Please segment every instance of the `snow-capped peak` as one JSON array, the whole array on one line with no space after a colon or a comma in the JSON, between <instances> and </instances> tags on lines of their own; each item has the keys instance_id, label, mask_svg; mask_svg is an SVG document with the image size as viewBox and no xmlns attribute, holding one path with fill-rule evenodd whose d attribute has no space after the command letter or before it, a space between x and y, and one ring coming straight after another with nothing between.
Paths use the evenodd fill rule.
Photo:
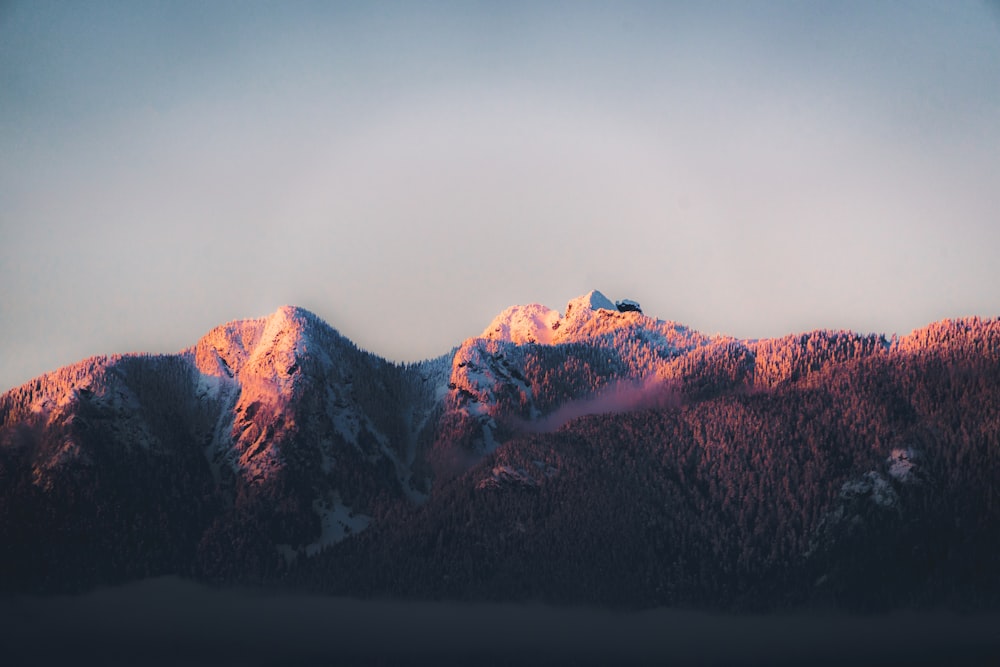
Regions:
<instances>
[{"instance_id":1,"label":"snow-capped peak","mask_svg":"<svg viewBox=\"0 0 1000 667\"><path fill-rule=\"evenodd\" d=\"M538 303L513 306L500 313L481 334L481 338L513 342L517 344L534 343L550 345L578 341L638 322L635 316L643 316L637 303L626 299L620 303L627 304L620 307L599 291L593 290L568 302L563 315L552 309ZM647 320L655 325L656 320Z\"/></svg>"},{"instance_id":2,"label":"snow-capped peak","mask_svg":"<svg viewBox=\"0 0 1000 667\"><path fill-rule=\"evenodd\" d=\"M297 357L311 346L309 333L321 322L317 316L302 308L291 306L283 306L269 316L257 319L237 320L215 328L203 337L194 348L195 363L201 372L208 375L241 376L245 370L254 375L273 376L275 369L285 372L295 365Z\"/></svg>"},{"instance_id":3,"label":"snow-capped peak","mask_svg":"<svg viewBox=\"0 0 1000 667\"><path fill-rule=\"evenodd\" d=\"M618 310L614 303L598 290L593 290L588 293L572 300L567 303L565 314L567 319L583 311L589 310L594 311L602 309L617 312Z\"/></svg>"},{"instance_id":4,"label":"snow-capped peak","mask_svg":"<svg viewBox=\"0 0 1000 667\"><path fill-rule=\"evenodd\" d=\"M552 344L554 330L559 327L560 314L556 311L543 305L533 304L512 306L500 313L483 332L482 337L513 342L517 344L531 343Z\"/></svg>"}]
</instances>

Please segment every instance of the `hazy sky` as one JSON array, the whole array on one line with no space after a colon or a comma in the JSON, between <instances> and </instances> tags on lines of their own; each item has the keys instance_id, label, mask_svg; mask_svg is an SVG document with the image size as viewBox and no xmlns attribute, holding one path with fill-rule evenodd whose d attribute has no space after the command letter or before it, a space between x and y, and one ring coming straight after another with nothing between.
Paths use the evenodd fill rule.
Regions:
<instances>
[{"instance_id":1,"label":"hazy sky","mask_svg":"<svg viewBox=\"0 0 1000 667\"><path fill-rule=\"evenodd\" d=\"M508 304L538 302L557 308L590 288L641 302L647 314L741 337L765 337L820 327L903 333L944 316L1000 315L1000 8L989 2L575 2L331 3L31 2L0 3L0 390L91 354L132 351L176 352L222 321L265 315L285 303L308 307L365 348L400 361L435 356L482 329Z\"/></svg>"}]
</instances>

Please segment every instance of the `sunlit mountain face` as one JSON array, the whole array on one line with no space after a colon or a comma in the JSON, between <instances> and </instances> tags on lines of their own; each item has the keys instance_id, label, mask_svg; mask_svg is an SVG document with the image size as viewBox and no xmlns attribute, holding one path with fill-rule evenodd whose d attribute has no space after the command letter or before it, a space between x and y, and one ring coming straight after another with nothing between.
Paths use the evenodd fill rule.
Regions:
<instances>
[{"instance_id":1,"label":"sunlit mountain face","mask_svg":"<svg viewBox=\"0 0 1000 667\"><path fill-rule=\"evenodd\" d=\"M177 355L95 357L37 378L0 396L0 587L7 592L76 591L168 574L214 583L271 584L352 596L600 604L634 609L666 605L715 610L778 610L817 606L867 610L920 607L996 609L1000 592L1000 320L973 318L938 322L902 338L824 330L761 341L709 336L644 313L640 304L594 291L570 301L561 312L539 304L510 307L482 331L436 359L401 366L360 349L312 313L288 306L267 317L223 324Z\"/></svg>"}]
</instances>

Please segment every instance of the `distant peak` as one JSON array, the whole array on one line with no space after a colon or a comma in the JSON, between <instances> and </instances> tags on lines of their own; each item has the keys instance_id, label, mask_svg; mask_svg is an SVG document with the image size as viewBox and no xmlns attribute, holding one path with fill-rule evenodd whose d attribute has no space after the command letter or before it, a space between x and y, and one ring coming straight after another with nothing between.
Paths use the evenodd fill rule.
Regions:
<instances>
[{"instance_id":1,"label":"distant peak","mask_svg":"<svg viewBox=\"0 0 1000 667\"><path fill-rule=\"evenodd\" d=\"M538 303L512 306L500 313L482 333L483 338L509 341L518 344L528 343L555 344L577 340L592 334L598 330L605 331L608 327L619 328L637 322L635 315L643 315L638 303L628 298L614 302L598 290L593 290L569 301L563 314ZM600 320L601 324L595 329L591 322ZM625 317L612 317L610 313L627 315Z\"/></svg>"},{"instance_id":2,"label":"distant peak","mask_svg":"<svg viewBox=\"0 0 1000 667\"><path fill-rule=\"evenodd\" d=\"M618 310L614 303L598 290L593 290L588 293L574 299L567 303L565 315L568 319L573 313L578 313L584 310L588 310L592 311L601 310L617 311Z\"/></svg>"}]
</instances>

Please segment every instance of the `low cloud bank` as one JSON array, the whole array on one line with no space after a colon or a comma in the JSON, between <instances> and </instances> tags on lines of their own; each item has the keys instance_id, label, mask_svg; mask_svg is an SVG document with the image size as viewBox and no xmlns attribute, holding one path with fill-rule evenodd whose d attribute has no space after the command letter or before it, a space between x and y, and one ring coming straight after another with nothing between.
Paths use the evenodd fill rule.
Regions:
<instances>
[{"instance_id":1,"label":"low cloud bank","mask_svg":"<svg viewBox=\"0 0 1000 667\"><path fill-rule=\"evenodd\" d=\"M170 577L74 597L0 599L0 643L5 664L204 665L509 665L697 664L702 665L808 664L819 665L959 665L1000 664L1000 616L965 616L943 613L910 613L865 617L826 615L736 617L666 610L627 613L602 610L537 606L356 600L252 591L215 591Z\"/></svg>"},{"instance_id":2,"label":"low cloud bank","mask_svg":"<svg viewBox=\"0 0 1000 667\"><path fill-rule=\"evenodd\" d=\"M611 384L588 398L571 401L562 405L552 413L536 420L522 423L524 431L538 433L548 433L556 430L573 419L588 415L628 412L640 409L678 407L681 403L680 393L674 383L658 379L654 375L641 382L624 381Z\"/></svg>"}]
</instances>

